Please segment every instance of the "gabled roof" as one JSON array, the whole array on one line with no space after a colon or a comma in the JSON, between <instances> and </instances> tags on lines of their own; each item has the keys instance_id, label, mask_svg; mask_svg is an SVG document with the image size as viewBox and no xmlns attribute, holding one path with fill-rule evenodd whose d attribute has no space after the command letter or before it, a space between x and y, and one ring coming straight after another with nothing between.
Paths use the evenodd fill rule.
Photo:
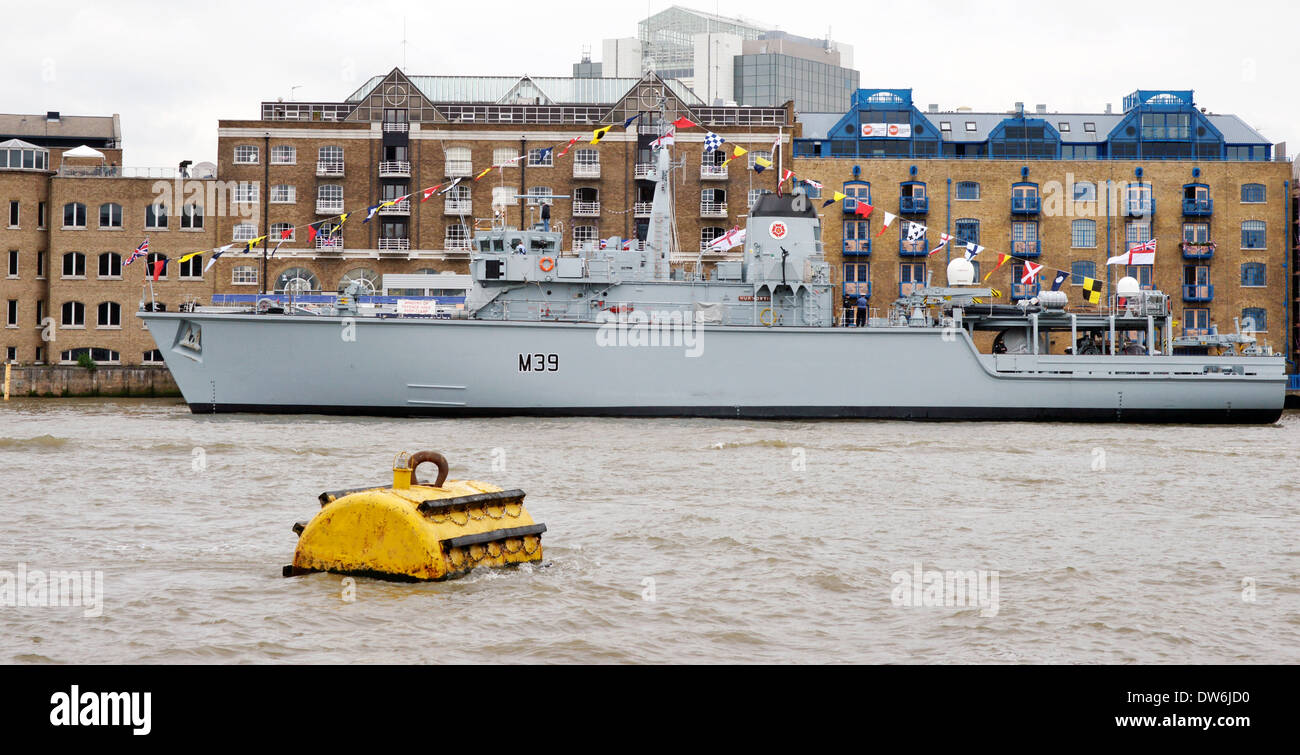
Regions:
<instances>
[{"instance_id":1,"label":"gabled roof","mask_svg":"<svg viewBox=\"0 0 1300 755\"><path fill-rule=\"evenodd\" d=\"M0 142L0 149L45 149L38 146L22 140L15 138Z\"/></svg>"},{"instance_id":2,"label":"gabled roof","mask_svg":"<svg viewBox=\"0 0 1300 755\"><path fill-rule=\"evenodd\" d=\"M608 105L620 101L641 79L629 77L607 78L480 76L410 76L409 80L432 103L575 105ZM705 105L687 86L677 79L664 80L675 95L688 105ZM346 98L345 102L358 102L370 93L385 77L375 76ZM514 95L524 102L510 102Z\"/></svg>"}]
</instances>

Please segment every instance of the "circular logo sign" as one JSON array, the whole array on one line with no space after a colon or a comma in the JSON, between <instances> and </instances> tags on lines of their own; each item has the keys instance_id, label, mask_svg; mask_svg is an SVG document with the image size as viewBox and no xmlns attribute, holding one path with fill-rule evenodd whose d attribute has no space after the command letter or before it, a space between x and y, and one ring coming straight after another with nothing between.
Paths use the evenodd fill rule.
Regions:
<instances>
[{"instance_id":1,"label":"circular logo sign","mask_svg":"<svg viewBox=\"0 0 1300 755\"><path fill-rule=\"evenodd\" d=\"M782 221L777 220L771 223L769 227L769 233L770 237L776 240L781 240L788 234L788 226Z\"/></svg>"},{"instance_id":2,"label":"circular logo sign","mask_svg":"<svg viewBox=\"0 0 1300 755\"><path fill-rule=\"evenodd\" d=\"M873 128L871 124L862 124L861 129L861 133L863 137L869 137L873 135Z\"/></svg>"},{"instance_id":3,"label":"circular logo sign","mask_svg":"<svg viewBox=\"0 0 1300 755\"><path fill-rule=\"evenodd\" d=\"M898 126L896 125L890 125L888 128L888 132L890 136L897 136L899 131Z\"/></svg>"}]
</instances>

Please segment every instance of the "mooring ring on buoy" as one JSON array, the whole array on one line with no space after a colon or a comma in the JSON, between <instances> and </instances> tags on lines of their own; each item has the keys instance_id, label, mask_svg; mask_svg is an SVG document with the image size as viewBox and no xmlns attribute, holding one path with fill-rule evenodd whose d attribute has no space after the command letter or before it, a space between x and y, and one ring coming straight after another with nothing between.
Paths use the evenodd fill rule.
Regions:
<instances>
[{"instance_id":1,"label":"mooring ring on buoy","mask_svg":"<svg viewBox=\"0 0 1300 755\"><path fill-rule=\"evenodd\" d=\"M449 465L443 454L436 452L422 451L411 455L407 462L411 471L411 485L421 485L430 486L427 482L422 483L417 481L416 472L419 465L425 462L432 462L437 466L438 470L436 481L432 483L432 487L442 487L449 473Z\"/></svg>"}]
</instances>

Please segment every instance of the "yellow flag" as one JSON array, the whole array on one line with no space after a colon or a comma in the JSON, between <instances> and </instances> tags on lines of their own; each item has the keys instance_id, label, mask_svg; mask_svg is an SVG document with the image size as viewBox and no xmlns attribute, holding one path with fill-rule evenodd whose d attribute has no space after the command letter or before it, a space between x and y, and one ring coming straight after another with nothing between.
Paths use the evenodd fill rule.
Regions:
<instances>
[{"instance_id":1,"label":"yellow flag","mask_svg":"<svg viewBox=\"0 0 1300 755\"><path fill-rule=\"evenodd\" d=\"M180 263L184 263L197 256L199 256L205 253L205 251L197 251L190 253L183 256L177 261Z\"/></svg>"},{"instance_id":2,"label":"yellow flag","mask_svg":"<svg viewBox=\"0 0 1300 755\"><path fill-rule=\"evenodd\" d=\"M338 225L340 227L345 223L350 214L345 212L340 215L340 219Z\"/></svg>"},{"instance_id":3,"label":"yellow flag","mask_svg":"<svg viewBox=\"0 0 1300 755\"><path fill-rule=\"evenodd\" d=\"M266 236L260 236L247 242L247 247L250 252L253 250L256 245L266 238Z\"/></svg>"},{"instance_id":4,"label":"yellow flag","mask_svg":"<svg viewBox=\"0 0 1300 755\"><path fill-rule=\"evenodd\" d=\"M846 198L847 195L837 191L833 191L832 202L837 202L841 201Z\"/></svg>"},{"instance_id":5,"label":"yellow flag","mask_svg":"<svg viewBox=\"0 0 1300 755\"><path fill-rule=\"evenodd\" d=\"M590 142L592 144L598 144L604 136L611 130L612 126L605 126L594 131L593 136Z\"/></svg>"},{"instance_id":6,"label":"yellow flag","mask_svg":"<svg viewBox=\"0 0 1300 755\"><path fill-rule=\"evenodd\" d=\"M489 173L492 168L490 167L486 168L476 175L474 179L476 181L480 179L488 173Z\"/></svg>"},{"instance_id":7,"label":"yellow flag","mask_svg":"<svg viewBox=\"0 0 1300 755\"><path fill-rule=\"evenodd\" d=\"M734 158L738 158L746 154L749 151L737 145L736 144L732 157Z\"/></svg>"},{"instance_id":8,"label":"yellow flag","mask_svg":"<svg viewBox=\"0 0 1300 755\"><path fill-rule=\"evenodd\" d=\"M756 166L762 166L764 169L773 167L773 162L763 157L757 156L754 161Z\"/></svg>"}]
</instances>

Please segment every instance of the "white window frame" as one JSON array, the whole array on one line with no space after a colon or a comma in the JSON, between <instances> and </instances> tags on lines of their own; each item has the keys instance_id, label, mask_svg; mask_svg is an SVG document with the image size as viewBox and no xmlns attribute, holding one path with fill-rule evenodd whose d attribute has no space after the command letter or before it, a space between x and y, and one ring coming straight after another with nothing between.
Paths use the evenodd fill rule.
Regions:
<instances>
[{"instance_id":1,"label":"white window frame","mask_svg":"<svg viewBox=\"0 0 1300 755\"><path fill-rule=\"evenodd\" d=\"M258 283L258 274L257 267L252 265L237 265L232 267L231 278L231 284L240 286L247 285L256 286Z\"/></svg>"},{"instance_id":2,"label":"white window frame","mask_svg":"<svg viewBox=\"0 0 1300 755\"><path fill-rule=\"evenodd\" d=\"M509 147L498 147L493 150L492 166L497 167L517 167L517 162L511 162L520 156L517 148Z\"/></svg>"},{"instance_id":3,"label":"white window frame","mask_svg":"<svg viewBox=\"0 0 1300 755\"><path fill-rule=\"evenodd\" d=\"M260 148L256 145L237 145L234 147L233 160L233 164L244 165L254 165L259 164L260 158Z\"/></svg>"},{"instance_id":4,"label":"white window frame","mask_svg":"<svg viewBox=\"0 0 1300 755\"><path fill-rule=\"evenodd\" d=\"M96 317L96 329L115 330L121 330L121 313L122 307L118 302L110 301L104 301L97 304ZM106 324L101 321L100 314L105 305L108 305L107 310L110 321L115 319L117 321Z\"/></svg>"},{"instance_id":5,"label":"white window frame","mask_svg":"<svg viewBox=\"0 0 1300 755\"><path fill-rule=\"evenodd\" d=\"M271 146L270 155L270 165L296 165L296 147L292 145L282 144ZM288 159L283 158L287 151Z\"/></svg>"},{"instance_id":6,"label":"white window frame","mask_svg":"<svg viewBox=\"0 0 1300 755\"><path fill-rule=\"evenodd\" d=\"M554 153L553 149L530 148L528 156L528 167L554 167ZM545 161L539 160L543 154L545 157Z\"/></svg>"},{"instance_id":7,"label":"white window frame","mask_svg":"<svg viewBox=\"0 0 1300 755\"><path fill-rule=\"evenodd\" d=\"M269 200L269 204L292 204L296 203L296 185L288 184L272 185Z\"/></svg>"}]
</instances>

